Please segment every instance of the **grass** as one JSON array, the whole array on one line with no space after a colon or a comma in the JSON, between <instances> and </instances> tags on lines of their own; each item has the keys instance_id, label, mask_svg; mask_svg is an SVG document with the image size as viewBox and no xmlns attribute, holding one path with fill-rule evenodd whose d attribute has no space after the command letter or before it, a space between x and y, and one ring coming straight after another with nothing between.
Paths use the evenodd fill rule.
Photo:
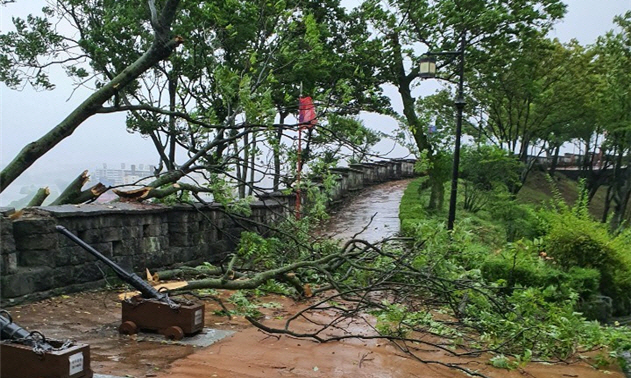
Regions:
<instances>
[{"instance_id":1,"label":"grass","mask_svg":"<svg viewBox=\"0 0 631 378\"><path fill-rule=\"evenodd\" d=\"M542 205L549 201L553 198L553 194L551 184L546 176L546 172L536 171L532 171L517 196L518 202L537 206ZM558 189L561 194L568 205L571 206L577 201L579 190L579 183L568 178L564 175L560 173L556 173L553 180L554 184ZM608 187L600 187L590 204L589 209L591 214L595 219L600 220L604 211L605 195Z\"/></svg>"}]
</instances>

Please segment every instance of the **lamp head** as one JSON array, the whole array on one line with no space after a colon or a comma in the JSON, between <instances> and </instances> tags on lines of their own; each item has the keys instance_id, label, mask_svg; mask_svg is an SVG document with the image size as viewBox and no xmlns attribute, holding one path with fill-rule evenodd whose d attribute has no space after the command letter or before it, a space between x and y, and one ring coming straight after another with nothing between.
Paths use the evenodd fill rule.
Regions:
<instances>
[{"instance_id":1,"label":"lamp head","mask_svg":"<svg viewBox=\"0 0 631 378\"><path fill-rule=\"evenodd\" d=\"M419 78L432 78L436 77L436 59L431 56L425 55L420 58L419 63Z\"/></svg>"}]
</instances>

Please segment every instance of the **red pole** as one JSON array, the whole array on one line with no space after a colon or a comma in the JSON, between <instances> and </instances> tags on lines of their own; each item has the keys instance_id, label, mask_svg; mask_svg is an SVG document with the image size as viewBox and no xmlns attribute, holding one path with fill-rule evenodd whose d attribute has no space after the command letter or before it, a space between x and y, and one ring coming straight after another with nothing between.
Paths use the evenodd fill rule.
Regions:
<instances>
[{"instance_id":1,"label":"red pole","mask_svg":"<svg viewBox=\"0 0 631 378\"><path fill-rule=\"evenodd\" d=\"M302 166L301 161L301 142L302 126L300 126L298 136L298 144L297 167L296 190L296 200L295 211L297 221L301 218L300 210L301 204L301 191L300 187L301 171Z\"/></svg>"}]
</instances>

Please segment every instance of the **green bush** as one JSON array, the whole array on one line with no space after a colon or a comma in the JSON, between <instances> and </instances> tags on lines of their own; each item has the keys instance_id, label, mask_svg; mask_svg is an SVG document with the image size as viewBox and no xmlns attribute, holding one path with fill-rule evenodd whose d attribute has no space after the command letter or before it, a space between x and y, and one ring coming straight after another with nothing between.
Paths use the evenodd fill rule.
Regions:
<instances>
[{"instance_id":1,"label":"green bush","mask_svg":"<svg viewBox=\"0 0 631 378\"><path fill-rule=\"evenodd\" d=\"M606 225L585 218L570 212L566 212L549 218L550 228L545 238L546 252L556 260L560 266L569 269L573 267L592 268L598 270L601 276L599 289L602 294L611 297L613 301L613 311L615 315L628 315L631 311L631 258L625 234L613 239L609 234Z\"/></svg>"},{"instance_id":2,"label":"green bush","mask_svg":"<svg viewBox=\"0 0 631 378\"><path fill-rule=\"evenodd\" d=\"M489 205L489 213L496 222L499 220L504 227L507 241L512 242L524 238L533 238L541 236L541 231L539 225L540 221L532 205L517 203L509 194L502 196L496 196L494 201Z\"/></svg>"},{"instance_id":3,"label":"green bush","mask_svg":"<svg viewBox=\"0 0 631 378\"><path fill-rule=\"evenodd\" d=\"M560 296L566 296L569 291L575 292L583 299L587 299L592 295L598 293L600 278L600 271L593 269L574 267L568 271L564 271L558 268L552 267L548 262L532 260L522 260L517 263L510 259L496 256L487 260L481 267L482 276L488 281L493 282L505 282L508 287L515 287L515 286L544 288L550 286L554 286L558 289L557 294Z\"/></svg>"},{"instance_id":4,"label":"green bush","mask_svg":"<svg viewBox=\"0 0 631 378\"><path fill-rule=\"evenodd\" d=\"M595 269L576 267L572 267L566 274L569 286L580 295L581 298L588 298L594 294L598 293L601 276L599 271Z\"/></svg>"}]
</instances>

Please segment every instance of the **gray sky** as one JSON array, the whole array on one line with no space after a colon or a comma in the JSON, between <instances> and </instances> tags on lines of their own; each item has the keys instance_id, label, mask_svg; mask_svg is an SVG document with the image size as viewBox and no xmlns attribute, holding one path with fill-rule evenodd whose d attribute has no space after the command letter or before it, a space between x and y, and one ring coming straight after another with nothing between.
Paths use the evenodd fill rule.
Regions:
<instances>
[{"instance_id":1,"label":"gray sky","mask_svg":"<svg viewBox=\"0 0 631 378\"><path fill-rule=\"evenodd\" d=\"M93 170L105 163L112 167L119 167L120 163L133 164L156 164L156 157L151 141L129 133L125 129L123 114L93 116L81 125L73 135L63 141L31 167L0 196L0 205L5 205L12 200L22 197L19 192L23 185L49 186L56 181L68 182L85 169ZM79 90L72 94L72 84L60 70L53 80L57 87L54 91L36 92L28 87L21 91L13 91L0 84L0 166L4 166L27 144L37 139L59 122L90 94L89 90ZM593 43L598 36L613 28L612 18L631 9L631 0L568 0L568 13L564 21L559 23L551 35L565 41L575 38L583 44ZM5 31L12 27L11 16L25 16L29 13L38 11L45 2L41 0L25 0L6 6L0 6L0 30ZM396 127L396 122L388 117L372 115L363 115L367 126L389 131ZM387 88L387 93L395 99L395 107L401 108L396 91ZM378 147L384 151L390 150L392 143L384 143ZM432 91L436 89L436 84L423 84L424 89ZM348 6L357 5L360 1L346 0L344 4ZM398 156L406 153L400 148L395 151Z\"/></svg>"}]
</instances>

